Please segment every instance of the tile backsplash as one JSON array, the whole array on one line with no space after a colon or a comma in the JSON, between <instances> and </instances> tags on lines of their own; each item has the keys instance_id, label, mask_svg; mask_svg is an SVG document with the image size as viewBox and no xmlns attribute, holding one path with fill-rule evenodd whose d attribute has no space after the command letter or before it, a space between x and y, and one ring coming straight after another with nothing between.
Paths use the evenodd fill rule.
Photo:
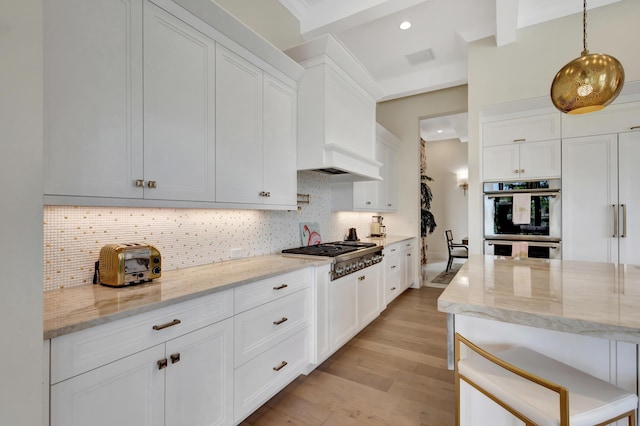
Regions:
<instances>
[{"instance_id":1,"label":"tile backsplash","mask_svg":"<svg viewBox=\"0 0 640 426\"><path fill-rule=\"evenodd\" d=\"M311 194L311 204L301 204L302 210L293 211L148 208L62 206L44 206L44 290L49 290L92 283L95 262L103 245L110 243L142 242L154 245L161 252L164 271L230 260L232 249L242 249L242 258L277 253L284 249L301 245L298 222L315 222L319 224L323 241L342 240L349 227L356 227L360 237L368 235L372 213L331 212L331 198L328 176L313 172L298 172L298 193Z\"/></svg>"}]
</instances>

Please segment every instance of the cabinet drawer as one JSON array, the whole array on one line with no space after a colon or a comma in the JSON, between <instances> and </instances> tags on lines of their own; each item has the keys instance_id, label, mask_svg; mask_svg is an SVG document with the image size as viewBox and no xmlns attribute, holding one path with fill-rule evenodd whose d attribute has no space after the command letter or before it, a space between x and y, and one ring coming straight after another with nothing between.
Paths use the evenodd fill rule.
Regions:
<instances>
[{"instance_id":1,"label":"cabinet drawer","mask_svg":"<svg viewBox=\"0 0 640 426\"><path fill-rule=\"evenodd\" d=\"M485 123L482 127L483 143L484 147L490 146L505 145L521 142L529 142L556 139L560 139L561 135L561 120L560 113L547 114Z\"/></svg>"},{"instance_id":2,"label":"cabinet drawer","mask_svg":"<svg viewBox=\"0 0 640 426\"><path fill-rule=\"evenodd\" d=\"M312 280L312 267L307 269L296 271L270 278L265 279L249 284L241 286L235 288L235 313L237 314L265 303L275 300L311 286Z\"/></svg>"},{"instance_id":3,"label":"cabinet drawer","mask_svg":"<svg viewBox=\"0 0 640 426\"><path fill-rule=\"evenodd\" d=\"M386 256L384 261L385 269L385 280L387 283L391 281L399 281L399 279L401 268L401 257L399 252L397 254Z\"/></svg>"},{"instance_id":4,"label":"cabinet drawer","mask_svg":"<svg viewBox=\"0 0 640 426\"><path fill-rule=\"evenodd\" d=\"M306 329L261 354L235 370L234 375L234 402L235 422L238 423L299 375L310 361L310 331Z\"/></svg>"},{"instance_id":5,"label":"cabinet drawer","mask_svg":"<svg viewBox=\"0 0 640 426\"><path fill-rule=\"evenodd\" d=\"M311 324L311 289L308 288L244 312L235 317L235 366L237 367L243 364L260 353L302 330Z\"/></svg>"},{"instance_id":6,"label":"cabinet drawer","mask_svg":"<svg viewBox=\"0 0 640 426\"><path fill-rule=\"evenodd\" d=\"M51 339L51 384L53 384L163 342L205 326L233 316L233 290L230 289L162 308L156 310ZM174 320L180 320L177 324L162 328L163 325L173 324Z\"/></svg>"}]
</instances>

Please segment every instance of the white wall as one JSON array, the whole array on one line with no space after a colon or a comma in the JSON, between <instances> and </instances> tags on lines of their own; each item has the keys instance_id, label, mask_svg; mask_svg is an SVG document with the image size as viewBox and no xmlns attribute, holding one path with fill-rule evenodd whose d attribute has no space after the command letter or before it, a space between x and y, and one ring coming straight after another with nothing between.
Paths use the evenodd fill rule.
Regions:
<instances>
[{"instance_id":1,"label":"white wall","mask_svg":"<svg viewBox=\"0 0 640 426\"><path fill-rule=\"evenodd\" d=\"M448 259L448 251L444 231L448 229L452 230L456 242L460 242L461 238L468 235L468 198L463 189L458 186L457 172L466 171L468 166L467 149L467 144L457 140L427 141L426 146L427 175L435 180L429 183L433 194L432 207L431 211L435 217L437 228L429 237L428 256L428 263Z\"/></svg>"},{"instance_id":2,"label":"white wall","mask_svg":"<svg viewBox=\"0 0 640 426\"><path fill-rule=\"evenodd\" d=\"M420 188L419 121L423 118L442 116L463 112L467 110L467 85L384 102L377 104L377 121L400 139L400 143L398 155L398 213L385 214L385 223L390 234L415 236L420 238ZM445 231L440 225L433 234Z\"/></svg>"},{"instance_id":3,"label":"white wall","mask_svg":"<svg viewBox=\"0 0 640 426\"><path fill-rule=\"evenodd\" d=\"M33 426L42 423L42 156L42 80L42 0L2 0L0 7L0 54L2 61L0 76L0 238L0 338L2 349L0 353L0 425Z\"/></svg>"},{"instance_id":4,"label":"white wall","mask_svg":"<svg viewBox=\"0 0 640 426\"><path fill-rule=\"evenodd\" d=\"M516 43L497 48L492 37L470 44L468 49L469 77L469 220L470 252L482 253L482 234L481 155L479 147L479 111L484 106L542 97L548 97L551 81L559 69L572 59L578 57L582 49L582 13L517 31ZM589 11L588 18L588 46L591 53L605 53L615 56L623 64L627 81L640 80L640 57L637 43L640 38L640 2L636 0L624 0L620 2Z\"/></svg>"}]
</instances>

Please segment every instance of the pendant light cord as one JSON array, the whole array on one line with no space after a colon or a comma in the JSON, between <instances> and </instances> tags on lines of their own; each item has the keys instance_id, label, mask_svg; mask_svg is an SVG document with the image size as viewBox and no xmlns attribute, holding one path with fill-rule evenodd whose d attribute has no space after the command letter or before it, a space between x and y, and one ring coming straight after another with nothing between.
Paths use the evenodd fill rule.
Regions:
<instances>
[{"instance_id":1,"label":"pendant light cord","mask_svg":"<svg viewBox=\"0 0 640 426\"><path fill-rule=\"evenodd\" d=\"M585 55L588 54L587 43L587 1L583 0L583 53L581 54Z\"/></svg>"}]
</instances>

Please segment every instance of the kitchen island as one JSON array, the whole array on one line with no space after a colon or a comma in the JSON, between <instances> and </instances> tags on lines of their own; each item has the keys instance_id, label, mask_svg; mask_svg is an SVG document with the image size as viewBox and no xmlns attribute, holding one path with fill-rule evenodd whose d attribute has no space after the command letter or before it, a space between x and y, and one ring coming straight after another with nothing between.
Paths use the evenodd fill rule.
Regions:
<instances>
[{"instance_id":1,"label":"kitchen island","mask_svg":"<svg viewBox=\"0 0 640 426\"><path fill-rule=\"evenodd\" d=\"M444 291L438 301L438 310L454 315L454 330L483 347L525 346L552 357L614 384L637 393L638 373L638 359L637 352L640 336L640 266L603 263L536 259L516 259L497 256L472 255ZM492 424L513 424L509 416L491 402L463 386L461 413L464 424L482 424L481 419L496 418Z\"/></svg>"}]
</instances>

